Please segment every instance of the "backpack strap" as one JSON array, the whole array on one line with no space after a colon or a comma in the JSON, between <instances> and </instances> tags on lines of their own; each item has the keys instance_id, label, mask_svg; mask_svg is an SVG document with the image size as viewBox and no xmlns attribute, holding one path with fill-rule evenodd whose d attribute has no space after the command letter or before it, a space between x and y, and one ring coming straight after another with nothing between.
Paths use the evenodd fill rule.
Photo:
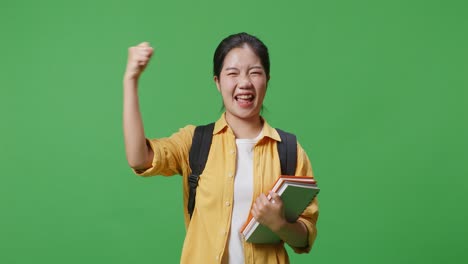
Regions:
<instances>
[{"instance_id":1,"label":"backpack strap","mask_svg":"<svg viewBox=\"0 0 468 264\"><path fill-rule=\"evenodd\" d=\"M199 177L203 171L205 167L210 149L213 137L214 123L202 126L197 126L195 129L194 135L192 139L192 144L189 155L189 161L190 167L192 172L188 178L189 189L188 210L191 219L193 212L195 204L196 190L198 183Z\"/></svg>"},{"instance_id":2,"label":"backpack strap","mask_svg":"<svg viewBox=\"0 0 468 264\"><path fill-rule=\"evenodd\" d=\"M281 165L281 171L282 175L295 175L296 168L297 164L297 139L295 135L284 131L280 129L276 128L276 129L279 134L281 138L281 142L277 142L277 147Z\"/></svg>"}]
</instances>

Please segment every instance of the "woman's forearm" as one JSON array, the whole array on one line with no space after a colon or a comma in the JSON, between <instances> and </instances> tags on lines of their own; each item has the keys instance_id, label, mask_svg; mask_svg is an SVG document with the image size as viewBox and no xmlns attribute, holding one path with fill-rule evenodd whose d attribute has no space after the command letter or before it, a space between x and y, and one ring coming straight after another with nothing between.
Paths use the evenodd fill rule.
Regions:
<instances>
[{"instance_id":1,"label":"woman's forearm","mask_svg":"<svg viewBox=\"0 0 468 264\"><path fill-rule=\"evenodd\" d=\"M308 244L308 231L305 225L301 221L297 221L292 223L285 221L274 230L273 230L283 241L292 246L297 247L306 247Z\"/></svg>"},{"instance_id":2,"label":"woman's forearm","mask_svg":"<svg viewBox=\"0 0 468 264\"><path fill-rule=\"evenodd\" d=\"M140 111L137 87L138 83L138 78L134 78L125 76L123 81L124 91L123 120L124 137L127 160L130 166L135 169L144 169L151 166L152 156L152 150L147 146L142 117Z\"/></svg>"}]
</instances>

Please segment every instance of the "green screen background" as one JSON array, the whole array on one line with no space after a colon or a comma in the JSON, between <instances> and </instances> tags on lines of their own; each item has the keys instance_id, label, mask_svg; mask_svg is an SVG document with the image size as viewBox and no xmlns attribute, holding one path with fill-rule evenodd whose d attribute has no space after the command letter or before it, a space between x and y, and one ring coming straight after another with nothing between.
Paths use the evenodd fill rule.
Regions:
<instances>
[{"instance_id":1,"label":"green screen background","mask_svg":"<svg viewBox=\"0 0 468 264\"><path fill-rule=\"evenodd\" d=\"M0 5L1 52L0 75L0 109L1 125L0 154L0 263L178 263L185 232L182 213L181 176L142 178L133 175L125 160L122 130L122 79L128 47L148 40L157 50L140 83L141 106L148 138L168 136L187 124L205 124L220 117L221 100L212 80L212 55L219 41L229 34L246 31L261 38L269 47L272 61L271 76L264 115L272 125L295 133L308 153L321 189L320 202L319 234L312 252L304 255L289 254L293 263L468 263L467 167L468 161L468 90L468 5L466 1L371 1L171 1L2 1Z\"/></svg>"}]
</instances>

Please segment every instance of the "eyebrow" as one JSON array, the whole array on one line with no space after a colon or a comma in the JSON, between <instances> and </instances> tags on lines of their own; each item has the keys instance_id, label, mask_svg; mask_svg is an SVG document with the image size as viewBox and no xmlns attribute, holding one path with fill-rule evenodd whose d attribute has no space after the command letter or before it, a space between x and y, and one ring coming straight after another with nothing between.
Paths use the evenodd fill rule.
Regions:
<instances>
[{"instance_id":1,"label":"eyebrow","mask_svg":"<svg viewBox=\"0 0 468 264\"><path fill-rule=\"evenodd\" d=\"M252 66L254 67L250 67L249 70L254 69L263 69L263 67L261 66Z\"/></svg>"},{"instance_id":2,"label":"eyebrow","mask_svg":"<svg viewBox=\"0 0 468 264\"><path fill-rule=\"evenodd\" d=\"M261 66L253 66L251 67L247 70L258 69L263 69L263 67ZM226 71L233 70L239 70L238 68L234 67L229 67L225 69Z\"/></svg>"}]
</instances>

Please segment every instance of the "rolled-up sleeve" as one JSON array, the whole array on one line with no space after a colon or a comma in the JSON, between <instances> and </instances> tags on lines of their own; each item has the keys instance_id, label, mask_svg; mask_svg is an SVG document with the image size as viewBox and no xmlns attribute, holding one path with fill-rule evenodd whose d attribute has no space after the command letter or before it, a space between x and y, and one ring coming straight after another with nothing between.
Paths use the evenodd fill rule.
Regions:
<instances>
[{"instance_id":1,"label":"rolled-up sleeve","mask_svg":"<svg viewBox=\"0 0 468 264\"><path fill-rule=\"evenodd\" d=\"M314 198L310 205L306 208L297 221L301 221L307 229L308 233L308 245L305 247L292 247L296 253L306 253L310 252L316 238L317 234L317 230L316 225L318 218L319 213L318 206L318 202L317 198ZM305 176L313 176L312 166L306 153L298 143L298 149L297 164L296 175Z\"/></svg>"},{"instance_id":2,"label":"rolled-up sleeve","mask_svg":"<svg viewBox=\"0 0 468 264\"><path fill-rule=\"evenodd\" d=\"M147 139L147 144L152 150L154 154L151 167L145 170L133 170L137 175L144 176L148 176L161 175L165 176L182 175L189 170L189 163L188 158L195 126L189 125L181 129L169 137L157 139Z\"/></svg>"}]
</instances>

